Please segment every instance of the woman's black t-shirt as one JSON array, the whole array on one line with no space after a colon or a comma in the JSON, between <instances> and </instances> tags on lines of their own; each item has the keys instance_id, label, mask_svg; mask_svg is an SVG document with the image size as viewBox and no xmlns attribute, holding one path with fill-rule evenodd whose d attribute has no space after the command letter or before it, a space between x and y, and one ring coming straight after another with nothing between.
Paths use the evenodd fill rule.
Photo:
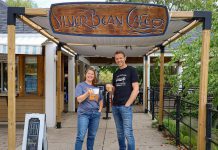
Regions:
<instances>
[{"instance_id":1,"label":"woman's black t-shirt","mask_svg":"<svg viewBox=\"0 0 218 150\"><path fill-rule=\"evenodd\" d=\"M138 82L138 77L136 69L130 66L125 67L127 68L117 70L113 75L113 85L115 88L113 100L113 105L116 106L125 105L125 104L129 98L133 89L132 87L132 83L137 82Z\"/></svg>"}]
</instances>

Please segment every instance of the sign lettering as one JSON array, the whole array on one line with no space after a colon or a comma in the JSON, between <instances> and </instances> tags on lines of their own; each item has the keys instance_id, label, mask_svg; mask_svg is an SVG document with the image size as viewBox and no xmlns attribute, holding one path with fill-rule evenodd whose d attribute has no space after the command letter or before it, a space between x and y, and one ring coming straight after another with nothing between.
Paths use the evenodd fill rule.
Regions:
<instances>
[{"instance_id":1,"label":"sign lettering","mask_svg":"<svg viewBox=\"0 0 218 150\"><path fill-rule=\"evenodd\" d=\"M26 149L29 150L37 150L38 148L38 138L39 134L40 120L37 118L32 118L29 120L28 133L27 138L27 142Z\"/></svg>"},{"instance_id":2,"label":"sign lettering","mask_svg":"<svg viewBox=\"0 0 218 150\"><path fill-rule=\"evenodd\" d=\"M168 22L168 12L166 7L158 5L153 5L122 3L63 3L61 4L52 4L50 11L50 22L53 32L58 33L64 34L85 35L110 36L145 36L160 35L164 34L167 28Z\"/></svg>"}]
</instances>

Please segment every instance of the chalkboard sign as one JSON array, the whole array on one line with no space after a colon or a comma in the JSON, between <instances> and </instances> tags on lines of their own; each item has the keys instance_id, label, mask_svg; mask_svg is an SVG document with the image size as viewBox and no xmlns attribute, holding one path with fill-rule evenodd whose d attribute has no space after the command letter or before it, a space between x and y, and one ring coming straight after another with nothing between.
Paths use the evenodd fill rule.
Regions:
<instances>
[{"instance_id":1,"label":"chalkboard sign","mask_svg":"<svg viewBox=\"0 0 218 150\"><path fill-rule=\"evenodd\" d=\"M29 121L27 137L27 142L26 149L29 150L37 150L38 146L38 138L39 134L40 120L37 118L31 118Z\"/></svg>"},{"instance_id":2,"label":"chalkboard sign","mask_svg":"<svg viewBox=\"0 0 218 150\"><path fill-rule=\"evenodd\" d=\"M23 139L22 150L47 150L47 146L46 131L45 118L45 114L26 114L25 121L24 132Z\"/></svg>"}]
</instances>

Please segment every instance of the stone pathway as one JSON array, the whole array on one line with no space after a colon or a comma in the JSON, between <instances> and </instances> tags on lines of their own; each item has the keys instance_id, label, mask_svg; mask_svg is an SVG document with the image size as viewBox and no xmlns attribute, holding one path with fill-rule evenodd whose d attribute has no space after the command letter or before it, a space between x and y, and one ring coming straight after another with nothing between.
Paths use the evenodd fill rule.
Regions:
<instances>
[{"instance_id":1,"label":"stone pathway","mask_svg":"<svg viewBox=\"0 0 218 150\"><path fill-rule=\"evenodd\" d=\"M157 129L151 127L151 121L152 123L151 116L148 114L138 113L134 113L133 125L136 144L136 150L174 150L178 149L175 146L167 144L168 142L162 135L162 133L157 131ZM48 128L47 132L48 142L48 146L49 150L73 150L76 137L77 123L77 117L76 113L64 113L63 116L62 128L60 129L52 128ZM118 143L116 135L116 131L114 121L110 112L109 116L112 118L109 120L105 120L101 119L99 128L95 142L94 150L118 150ZM7 150L7 124L3 125L0 125L0 150ZM23 124L17 126L17 150L21 150L22 139L23 129ZM83 149L86 150L86 140L85 140ZM102 117L106 116L103 112Z\"/></svg>"}]
</instances>

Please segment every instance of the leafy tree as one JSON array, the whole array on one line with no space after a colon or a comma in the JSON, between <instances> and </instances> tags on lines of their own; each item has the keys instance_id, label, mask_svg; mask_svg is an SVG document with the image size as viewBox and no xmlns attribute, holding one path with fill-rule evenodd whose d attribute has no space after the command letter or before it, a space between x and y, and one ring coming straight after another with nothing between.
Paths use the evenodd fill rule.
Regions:
<instances>
[{"instance_id":1,"label":"leafy tree","mask_svg":"<svg viewBox=\"0 0 218 150\"><path fill-rule=\"evenodd\" d=\"M217 0L193 0L189 1L185 0L121 0L119 1L132 2L139 2L166 5L169 10L188 11L196 11L207 10L212 12L212 23L211 36L210 51L209 74L208 87L209 95L213 95L214 98L213 103L218 106L218 67L218 18L218 4ZM171 83L169 84L175 88L171 90L177 92L181 80L185 88L184 91L186 91L192 87L199 87L200 73L200 61L202 42L201 35L197 40L187 44L187 39L188 41L189 36L187 36L175 41L180 43L180 46L176 49L172 50L174 56L172 60L168 65L171 66L176 62L180 62L183 68L183 71L181 75L175 74L169 74L169 70L165 68L165 74L166 82ZM191 101L195 101L197 104L198 98L198 91L194 95L187 97ZM158 65L155 66L157 67L153 72L151 70L151 77L154 71L158 78L157 70L158 70ZM159 82L157 78L154 83L156 84ZM110 1L116 1L114 0L107 0ZM158 60L157 63L158 64Z\"/></svg>"},{"instance_id":2,"label":"leafy tree","mask_svg":"<svg viewBox=\"0 0 218 150\"><path fill-rule=\"evenodd\" d=\"M179 88L178 87L178 81L182 81L184 87L186 91L192 87L199 87L200 78L200 57L202 44L202 40L200 36L196 41L192 42L192 44L187 44L187 40L188 36L185 37L180 39L179 42L182 42L181 43L178 49L173 51L174 56L171 62L170 63L178 62L179 61L182 63L183 71L182 75L178 75L168 76L167 79L170 82L174 85L174 91ZM206 1L196 1L195 5L193 4L188 5L184 5L183 9L186 10L207 10L212 11L213 16L212 19L211 39L210 50L209 74L208 87L209 95L211 95L214 97L213 104L218 105L218 71L218 67L217 69L218 63L218 19L217 21L218 13L218 6L215 2L214 0L208 0ZM188 95L188 99L197 103L198 99L198 92L197 92L193 94L195 95Z\"/></svg>"},{"instance_id":3,"label":"leafy tree","mask_svg":"<svg viewBox=\"0 0 218 150\"><path fill-rule=\"evenodd\" d=\"M110 71L100 71L99 74L99 81L101 84L112 83L112 79L113 75Z\"/></svg>"},{"instance_id":4,"label":"leafy tree","mask_svg":"<svg viewBox=\"0 0 218 150\"><path fill-rule=\"evenodd\" d=\"M37 4L30 0L6 0L6 4L9 6L16 7L23 7L32 8L36 8L37 6Z\"/></svg>"}]
</instances>

